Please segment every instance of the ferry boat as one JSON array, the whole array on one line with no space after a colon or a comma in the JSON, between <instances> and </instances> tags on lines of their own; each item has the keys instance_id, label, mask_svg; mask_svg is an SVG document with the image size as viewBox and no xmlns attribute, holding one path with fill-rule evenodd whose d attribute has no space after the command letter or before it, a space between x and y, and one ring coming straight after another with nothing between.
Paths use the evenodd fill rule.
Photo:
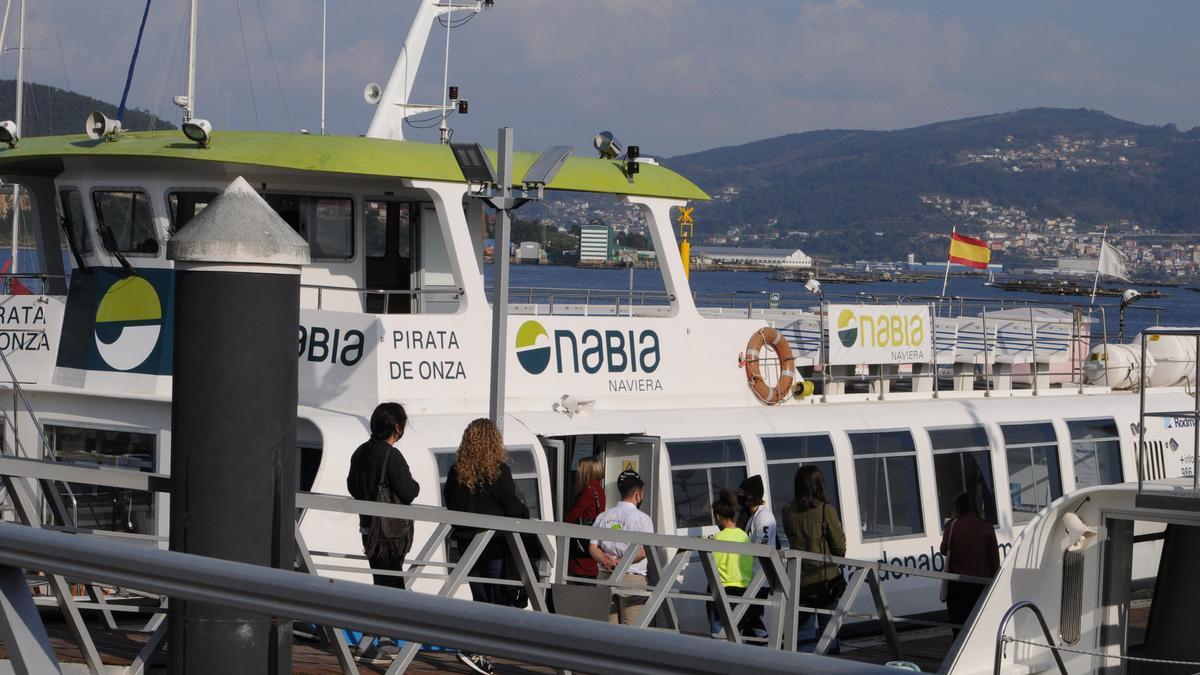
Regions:
<instances>
[{"instance_id":1,"label":"ferry boat","mask_svg":"<svg viewBox=\"0 0 1200 675\"><path fill-rule=\"evenodd\" d=\"M715 493L755 474L765 477L767 500L778 513L791 498L793 474L804 463L821 467L845 526L850 556L940 570L939 536L957 493L974 492L1005 550L1041 509L1073 490L1147 476L1170 479L1191 470L1191 428L1181 419L1144 429L1150 459L1139 468L1135 458L1139 394L1130 390L1129 363L1115 376L1105 348L1090 352L1093 332L1086 316L1053 308L1005 308L959 303L836 304L815 295L794 307L713 307L696 302L674 232L671 210L708 199L688 178L646 159L633 175L622 160L571 156L545 189L610 195L640 211L653 242L664 292L636 303L573 292L532 294L509 307L504 435L518 487L535 518L560 519L573 493L572 468L583 455L603 458L610 503L616 503L615 478L625 468L637 469L647 481L646 508L660 532L702 535L715 531L710 508ZM411 80L429 25L445 5L421 0L419 14L366 138L202 129L201 136L117 129L101 117L89 118L90 135L13 139L0 150L0 179L20 185L30 202L42 271L25 292L0 296L0 344L57 460L170 473L172 345L188 336L173 334L173 264L165 255L169 239L237 177L244 177L310 245L312 262L302 270L301 319L295 348L299 369L298 448L302 490L345 495L349 454L368 436L367 419L377 402L405 403L412 421L399 445L422 489L417 504L440 506L441 486L467 422L488 412L491 307L484 272L485 214L446 145L400 140ZM76 495L79 526L166 536L167 496L95 490ZM355 565L337 555L361 551L358 523L349 514L307 512L300 529L318 564ZM1196 381L1187 374L1188 357L1162 356L1163 374L1142 392L1157 410L1191 409ZM941 610L936 585L885 574L892 606L901 614ZM24 448L41 448L34 424L12 426ZM534 154L515 154L516 176L533 163ZM686 573L703 585L698 565Z\"/></svg>"}]
</instances>

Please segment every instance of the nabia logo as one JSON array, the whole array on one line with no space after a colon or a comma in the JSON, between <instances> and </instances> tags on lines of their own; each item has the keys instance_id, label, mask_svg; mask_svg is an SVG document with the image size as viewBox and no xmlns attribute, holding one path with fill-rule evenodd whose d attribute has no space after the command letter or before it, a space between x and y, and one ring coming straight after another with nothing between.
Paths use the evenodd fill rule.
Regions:
<instances>
[{"instance_id":1,"label":"nabia logo","mask_svg":"<svg viewBox=\"0 0 1200 675\"><path fill-rule=\"evenodd\" d=\"M588 329L579 333L561 328L550 333L539 322L531 320L522 324L517 331L515 345L518 361L527 372L534 375L543 373L553 361L557 373L654 373L661 362L659 334L652 330L604 330Z\"/></svg>"},{"instance_id":2,"label":"nabia logo","mask_svg":"<svg viewBox=\"0 0 1200 675\"><path fill-rule=\"evenodd\" d=\"M157 347L162 327L162 309L157 292L149 281L139 276L129 276L114 283L105 293L98 306L95 321L94 336L96 349L101 359L114 370L129 371L143 364Z\"/></svg>"},{"instance_id":3,"label":"nabia logo","mask_svg":"<svg viewBox=\"0 0 1200 675\"><path fill-rule=\"evenodd\" d=\"M839 313L836 324L838 339L845 348L862 347L903 348L913 349L923 347L926 335L926 323L922 315L889 313L859 314L850 309L844 309Z\"/></svg>"}]
</instances>

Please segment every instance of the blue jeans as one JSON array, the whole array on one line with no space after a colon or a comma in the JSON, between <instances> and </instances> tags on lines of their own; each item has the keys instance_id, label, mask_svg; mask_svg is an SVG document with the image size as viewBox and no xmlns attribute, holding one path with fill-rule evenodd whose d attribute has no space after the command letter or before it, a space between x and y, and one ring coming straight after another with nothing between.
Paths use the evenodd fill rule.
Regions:
<instances>
[{"instance_id":1,"label":"blue jeans","mask_svg":"<svg viewBox=\"0 0 1200 675\"><path fill-rule=\"evenodd\" d=\"M483 602L491 604L508 604L504 597L503 591L507 589L503 585L472 581L469 584L473 600L479 602ZM469 576L494 579L501 579L503 571L503 557L497 557L489 559L482 558L475 563Z\"/></svg>"},{"instance_id":2,"label":"blue jeans","mask_svg":"<svg viewBox=\"0 0 1200 675\"><path fill-rule=\"evenodd\" d=\"M799 612L797 625L798 633L798 651L810 653L815 651L816 646L832 618L831 614L804 612ZM840 644L836 638L830 644L827 654L838 654ZM819 609L833 610L838 605L836 601L825 606Z\"/></svg>"}]
</instances>

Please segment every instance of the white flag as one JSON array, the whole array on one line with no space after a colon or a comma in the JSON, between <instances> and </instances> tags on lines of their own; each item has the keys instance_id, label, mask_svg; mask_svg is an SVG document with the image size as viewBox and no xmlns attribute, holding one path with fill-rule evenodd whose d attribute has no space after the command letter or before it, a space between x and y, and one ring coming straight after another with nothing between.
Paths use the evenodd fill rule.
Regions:
<instances>
[{"instance_id":1,"label":"white flag","mask_svg":"<svg viewBox=\"0 0 1200 675\"><path fill-rule=\"evenodd\" d=\"M1128 281L1129 281L1125 255L1117 249L1106 242L1102 242L1101 250L1098 262L1098 273Z\"/></svg>"}]
</instances>

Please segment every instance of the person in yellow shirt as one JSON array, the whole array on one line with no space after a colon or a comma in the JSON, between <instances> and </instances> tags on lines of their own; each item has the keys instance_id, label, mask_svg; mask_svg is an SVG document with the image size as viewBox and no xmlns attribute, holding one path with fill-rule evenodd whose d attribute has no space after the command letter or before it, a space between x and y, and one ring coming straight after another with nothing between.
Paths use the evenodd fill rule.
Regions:
<instances>
[{"instance_id":1,"label":"person in yellow shirt","mask_svg":"<svg viewBox=\"0 0 1200 675\"><path fill-rule=\"evenodd\" d=\"M716 552L714 558L721 583L727 596L741 597L752 580L753 570L753 556L740 554ZM712 508L714 520L721 529L713 538L717 541L746 544L750 542L748 534L736 524L737 502L736 494L728 490L723 490ZM707 608L711 631L714 637L721 635L723 627L716 611L715 603L708 601Z\"/></svg>"}]
</instances>

